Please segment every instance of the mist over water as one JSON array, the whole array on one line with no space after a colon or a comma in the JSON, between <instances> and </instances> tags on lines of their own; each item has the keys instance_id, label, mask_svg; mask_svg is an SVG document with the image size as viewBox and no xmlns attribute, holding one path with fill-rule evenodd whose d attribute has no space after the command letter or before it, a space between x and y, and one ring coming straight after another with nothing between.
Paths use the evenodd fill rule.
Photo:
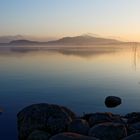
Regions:
<instances>
[{"instance_id":1,"label":"mist over water","mask_svg":"<svg viewBox=\"0 0 140 140\"><path fill-rule=\"evenodd\" d=\"M0 106L4 111L0 117L0 133L1 139L17 139L16 113L24 107L31 104L43 102L49 103L53 103L63 105L69 107L80 115L84 112L88 113L93 112L108 112L119 113L124 114L133 111L139 111L140 87L140 49L138 45L129 45L109 46L96 46L92 47L86 46L81 48L73 47L68 47L61 46L52 48L48 47L42 47L38 46L30 47L17 47L7 48L1 47L0 50ZM105 107L104 102L105 97L110 95L114 95L118 96L122 98L122 104L118 107L113 109L109 109Z\"/></svg>"}]
</instances>

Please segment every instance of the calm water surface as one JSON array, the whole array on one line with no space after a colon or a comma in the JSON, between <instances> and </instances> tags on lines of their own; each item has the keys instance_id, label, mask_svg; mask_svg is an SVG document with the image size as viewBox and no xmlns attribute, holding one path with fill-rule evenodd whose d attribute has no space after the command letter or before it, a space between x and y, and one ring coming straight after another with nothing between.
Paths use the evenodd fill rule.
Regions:
<instances>
[{"instance_id":1,"label":"calm water surface","mask_svg":"<svg viewBox=\"0 0 140 140\"><path fill-rule=\"evenodd\" d=\"M115 113L119 113L124 114L133 111L139 111L140 93L140 65L139 60L140 58L139 47L132 46L114 47L108 47L104 47L96 48L85 50L87 49L70 49L38 50L11 50L13 51L1 50L0 53L0 106L4 111L0 116L0 139L5 140L17 140L17 135L16 114L24 107L29 105L33 103L38 103L42 102L59 104L66 106L70 108L78 114L83 114L83 112L94 112L107 111ZM109 95L116 95L122 98L123 102L121 106L113 109L109 109L104 106L104 98Z\"/></svg>"}]
</instances>

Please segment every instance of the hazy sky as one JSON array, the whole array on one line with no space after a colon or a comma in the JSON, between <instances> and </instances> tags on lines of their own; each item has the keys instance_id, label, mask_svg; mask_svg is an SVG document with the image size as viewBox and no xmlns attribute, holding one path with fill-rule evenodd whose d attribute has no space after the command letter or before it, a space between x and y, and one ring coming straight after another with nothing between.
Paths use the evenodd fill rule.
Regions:
<instances>
[{"instance_id":1,"label":"hazy sky","mask_svg":"<svg viewBox=\"0 0 140 140\"><path fill-rule=\"evenodd\" d=\"M17 35L15 34L43 37L55 37L70 36L77 35L85 33L91 33L109 37L121 37L122 39L131 40L131 41L136 40L140 41L140 0L0 0L0 36L5 35Z\"/></svg>"}]
</instances>

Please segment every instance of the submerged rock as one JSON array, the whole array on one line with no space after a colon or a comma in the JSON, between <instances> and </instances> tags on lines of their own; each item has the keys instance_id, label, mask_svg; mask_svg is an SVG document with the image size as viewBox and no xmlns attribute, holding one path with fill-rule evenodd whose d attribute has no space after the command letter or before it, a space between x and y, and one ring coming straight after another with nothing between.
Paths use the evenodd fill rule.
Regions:
<instances>
[{"instance_id":1,"label":"submerged rock","mask_svg":"<svg viewBox=\"0 0 140 140\"><path fill-rule=\"evenodd\" d=\"M119 140L127 136L127 132L125 126L121 124L117 123L101 123L103 124L98 124L92 127L89 131L89 136L97 137L98 138L102 140Z\"/></svg>"},{"instance_id":2,"label":"submerged rock","mask_svg":"<svg viewBox=\"0 0 140 140\"><path fill-rule=\"evenodd\" d=\"M86 135L87 134L89 129L89 125L87 121L82 119L77 119L75 120L74 120L69 124L68 129L69 132L74 132L80 134Z\"/></svg>"},{"instance_id":3,"label":"submerged rock","mask_svg":"<svg viewBox=\"0 0 140 140\"><path fill-rule=\"evenodd\" d=\"M1 107L0 110L0 116L3 112L3 109Z\"/></svg>"},{"instance_id":4,"label":"submerged rock","mask_svg":"<svg viewBox=\"0 0 140 140\"><path fill-rule=\"evenodd\" d=\"M121 98L113 96L108 96L105 100L105 105L110 108L115 107L121 104L122 100L121 102Z\"/></svg>"},{"instance_id":5,"label":"submerged rock","mask_svg":"<svg viewBox=\"0 0 140 140\"><path fill-rule=\"evenodd\" d=\"M52 136L48 133L43 131L37 130L36 130L32 132L27 139L28 140L49 140L49 137Z\"/></svg>"},{"instance_id":6,"label":"submerged rock","mask_svg":"<svg viewBox=\"0 0 140 140\"><path fill-rule=\"evenodd\" d=\"M46 131L51 134L56 134L62 132L64 132L69 124L76 116L72 111L64 107L63 107L56 105L52 105L44 103L40 103L42 104L35 104L27 107L20 111L17 116L18 118L18 126L19 136L19 140L23 140L27 139L27 138L33 131L37 130L41 130Z\"/></svg>"},{"instance_id":7,"label":"submerged rock","mask_svg":"<svg viewBox=\"0 0 140 140\"><path fill-rule=\"evenodd\" d=\"M61 133L54 136L49 139L52 140L99 140L99 139L92 137L82 135L74 133L66 132L65 133Z\"/></svg>"}]
</instances>

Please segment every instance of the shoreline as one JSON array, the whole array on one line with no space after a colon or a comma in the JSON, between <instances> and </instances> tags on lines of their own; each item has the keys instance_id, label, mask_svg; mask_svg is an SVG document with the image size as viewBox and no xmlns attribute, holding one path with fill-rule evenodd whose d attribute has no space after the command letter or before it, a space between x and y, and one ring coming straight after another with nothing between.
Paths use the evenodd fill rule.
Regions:
<instances>
[{"instance_id":1,"label":"shoreline","mask_svg":"<svg viewBox=\"0 0 140 140\"><path fill-rule=\"evenodd\" d=\"M39 104L34 104L24 108L17 114L18 124L18 128L19 140L38 140L36 139L45 140L131 140L131 136L133 140L137 140L137 137L140 138L140 112L135 112L129 113L125 115L115 114L113 114L109 112L101 112L95 113L85 114L82 116L78 116L72 111L66 107L53 104L41 103Z\"/></svg>"}]
</instances>

